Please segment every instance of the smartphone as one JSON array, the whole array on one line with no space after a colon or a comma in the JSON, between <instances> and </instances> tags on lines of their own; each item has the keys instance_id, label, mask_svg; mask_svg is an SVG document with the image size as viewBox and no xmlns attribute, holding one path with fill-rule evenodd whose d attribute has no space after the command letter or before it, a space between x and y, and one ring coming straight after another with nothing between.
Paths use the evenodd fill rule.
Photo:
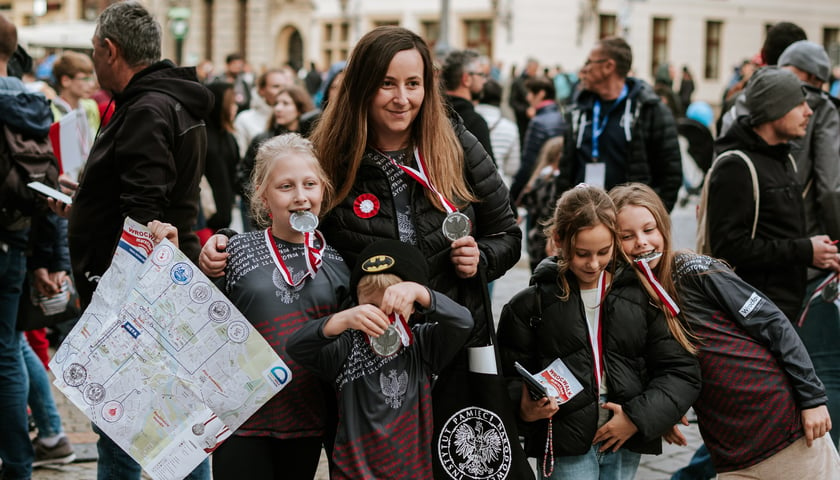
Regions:
<instances>
[{"instance_id":1,"label":"smartphone","mask_svg":"<svg viewBox=\"0 0 840 480\"><path fill-rule=\"evenodd\" d=\"M530 372L527 371L522 365L517 362L514 362L515 369L522 376L530 396L534 401L548 396L548 392L544 385L537 381Z\"/></svg>"},{"instance_id":2,"label":"smartphone","mask_svg":"<svg viewBox=\"0 0 840 480\"><path fill-rule=\"evenodd\" d=\"M72 205L72 198L69 196L59 191L40 182L34 181L27 184L28 187L46 196L54 199L68 205Z\"/></svg>"}]
</instances>

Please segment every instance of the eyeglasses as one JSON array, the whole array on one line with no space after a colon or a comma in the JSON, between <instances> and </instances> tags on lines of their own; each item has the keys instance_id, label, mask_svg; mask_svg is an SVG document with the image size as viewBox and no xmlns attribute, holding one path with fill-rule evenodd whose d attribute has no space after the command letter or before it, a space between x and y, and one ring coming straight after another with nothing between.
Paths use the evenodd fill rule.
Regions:
<instances>
[{"instance_id":1,"label":"eyeglasses","mask_svg":"<svg viewBox=\"0 0 840 480\"><path fill-rule=\"evenodd\" d=\"M591 59L587 59L585 63L584 62L584 67L588 66L592 64L598 64L606 62L610 60L611 59L605 58L603 59L597 59L595 60Z\"/></svg>"},{"instance_id":2,"label":"eyeglasses","mask_svg":"<svg viewBox=\"0 0 840 480\"><path fill-rule=\"evenodd\" d=\"M469 75L473 75L478 76L484 78L488 78L488 74L483 72L469 72Z\"/></svg>"}]
</instances>

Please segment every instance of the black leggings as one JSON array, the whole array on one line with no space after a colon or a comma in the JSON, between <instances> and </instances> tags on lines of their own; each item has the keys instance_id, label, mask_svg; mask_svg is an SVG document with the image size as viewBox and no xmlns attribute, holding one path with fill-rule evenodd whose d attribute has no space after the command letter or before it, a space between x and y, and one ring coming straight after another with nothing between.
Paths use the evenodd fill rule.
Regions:
<instances>
[{"instance_id":1,"label":"black leggings","mask_svg":"<svg viewBox=\"0 0 840 480\"><path fill-rule=\"evenodd\" d=\"M232 435L212 454L212 468L214 480L312 480L316 473L320 456L322 441L320 437L287 439L283 440L269 437L251 437Z\"/></svg>"}]
</instances>

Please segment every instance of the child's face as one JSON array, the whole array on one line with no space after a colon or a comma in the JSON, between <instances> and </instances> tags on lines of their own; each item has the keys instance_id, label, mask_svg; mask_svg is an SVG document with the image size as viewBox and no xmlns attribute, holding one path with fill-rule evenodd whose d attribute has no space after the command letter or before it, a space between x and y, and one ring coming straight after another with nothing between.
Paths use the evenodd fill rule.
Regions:
<instances>
[{"instance_id":1,"label":"child's face","mask_svg":"<svg viewBox=\"0 0 840 480\"><path fill-rule=\"evenodd\" d=\"M312 164L312 159L302 155L288 155L276 162L266 179L267 185L262 196L263 201L272 215L272 230L274 234L287 241L300 242L303 238L303 234L292 229L290 223L290 215L297 211L309 211L315 215L319 216L323 194L323 184Z\"/></svg>"},{"instance_id":2,"label":"child's face","mask_svg":"<svg viewBox=\"0 0 840 480\"><path fill-rule=\"evenodd\" d=\"M604 224L579 230L574 239L569 257L569 269L577 278L581 289L591 289L596 288L601 274L612 259L614 240L612 233Z\"/></svg>"},{"instance_id":3,"label":"child's face","mask_svg":"<svg viewBox=\"0 0 840 480\"><path fill-rule=\"evenodd\" d=\"M652 252L664 252L664 239L652 214L647 208L633 205L628 205L618 210L617 221L622 250L630 257L634 258ZM661 257L648 262L651 268L656 268Z\"/></svg>"}]
</instances>

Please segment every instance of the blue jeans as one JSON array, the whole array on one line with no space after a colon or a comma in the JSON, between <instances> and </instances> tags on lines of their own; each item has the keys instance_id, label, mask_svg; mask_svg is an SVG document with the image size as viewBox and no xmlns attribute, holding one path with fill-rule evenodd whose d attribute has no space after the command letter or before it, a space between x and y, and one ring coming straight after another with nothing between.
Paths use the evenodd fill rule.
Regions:
<instances>
[{"instance_id":1,"label":"blue jeans","mask_svg":"<svg viewBox=\"0 0 840 480\"><path fill-rule=\"evenodd\" d=\"M610 452L598 452L600 443L593 446L586 454L578 456L561 456L555 458L553 474L549 477L540 477L544 480L564 480L568 479L583 480L634 480L640 461L641 455L623 448L614 453ZM540 476L544 472L540 471Z\"/></svg>"},{"instance_id":2,"label":"blue jeans","mask_svg":"<svg viewBox=\"0 0 840 480\"><path fill-rule=\"evenodd\" d=\"M670 480L710 480L716 477L716 473L714 467L711 462L711 458L708 450L705 446L705 444L701 444L692 457L688 465L675 472Z\"/></svg>"},{"instance_id":3,"label":"blue jeans","mask_svg":"<svg viewBox=\"0 0 840 480\"><path fill-rule=\"evenodd\" d=\"M817 375L824 384L828 398L827 405L832 422L835 427L829 432L836 447L840 438L840 403L840 317L837 306L833 303L827 303L819 296L811 304L808 314L802 327L797 327L798 333L808 352L816 371ZM809 282L805 299L808 299L822 278ZM799 319L790 319L795 325Z\"/></svg>"},{"instance_id":4,"label":"blue jeans","mask_svg":"<svg viewBox=\"0 0 840 480\"><path fill-rule=\"evenodd\" d=\"M47 372L40 359L28 343L25 336L21 333L21 352L25 366L25 370L29 378L28 402L31 409L33 419L38 430L37 437L49 437L62 433L61 419L53 397Z\"/></svg>"},{"instance_id":5,"label":"blue jeans","mask_svg":"<svg viewBox=\"0 0 840 480\"><path fill-rule=\"evenodd\" d=\"M20 339L21 335L16 329L17 311L25 276L25 255L21 249L9 246L5 251L0 249L0 457L3 461L3 480L27 480L31 478L33 457L34 455L28 432L27 407L28 380L21 354Z\"/></svg>"},{"instance_id":6,"label":"blue jeans","mask_svg":"<svg viewBox=\"0 0 840 480\"><path fill-rule=\"evenodd\" d=\"M98 458L97 471L97 480L141 480L141 466L129 455L94 424L92 424L94 430L99 436L97 443ZM209 458L205 460L195 468L184 480L211 480Z\"/></svg>"}]
</instances>

